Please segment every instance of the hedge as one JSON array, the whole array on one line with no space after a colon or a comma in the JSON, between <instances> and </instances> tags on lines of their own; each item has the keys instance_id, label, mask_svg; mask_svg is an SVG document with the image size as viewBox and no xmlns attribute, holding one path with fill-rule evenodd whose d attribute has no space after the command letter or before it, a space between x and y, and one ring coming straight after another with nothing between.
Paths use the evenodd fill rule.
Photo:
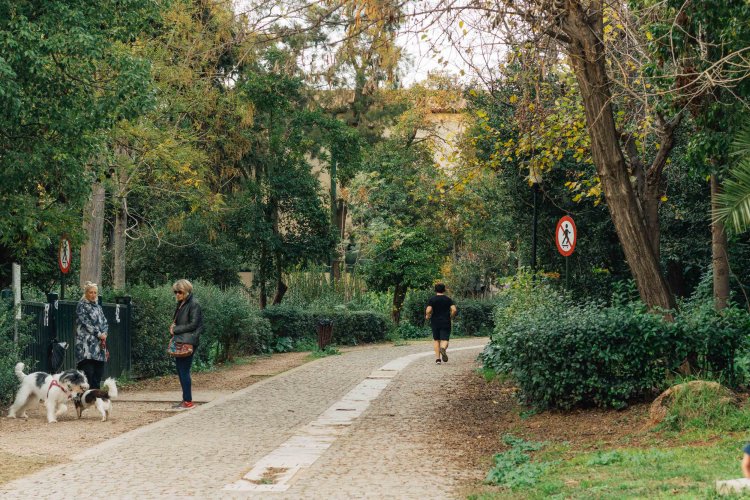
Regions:
<instances>
[{"instance_id":1,"label":"hedge","mask_svg":"<svg viewBox=\"0 0 750 500\"><path fill-rule=\"evenodd\" d=\"M194 293L202 308L204 318L204 328L195 362L198 367L208 367L239 355L256 354L269 351L272 338L270 325L250 303L239 288L220 289L214 286L194 283ZM132 348L133 374L137 377L150 377L174 373L174 362L166 353L166 347L169 337L169 329L175 309L175 301L170 284L159 287L139 286L131 287L127 292L132 296L133 308L133 335Z\"/></svg>"},{"instance_id":2,"label":"hedge","mask_svg":"<svg viewBox=\"0 0 750 500\"><path fill-rule=\"evenodd\" d=\"M345 345L354 345L364 342L377 342L385 339L390 326L390 321L386 315L371 311L349 311L345 310L329 311L312 311L292 306L276 305L269 307L262 311L262 316L269 320L273 336L277 339L287 339L298 340L304 338L314 338L317 332L316 327L318 319L328 318L333 320L333 341L338 344Z\"/></svg>"},{"instance_id":3,"label":"hedge","mask_svg":"<svg viewBox=\"0 0 750 500\"><path fill-rule=\"evenodd\" d=\"M475 336L487 335L491 334L494 328L494 323L493 314L495 303L488 301L482 301L467 299L462 299L457 301L456 305L458 313L454 322L454 333L458 335Z\"/></svg>"}]
</instances>

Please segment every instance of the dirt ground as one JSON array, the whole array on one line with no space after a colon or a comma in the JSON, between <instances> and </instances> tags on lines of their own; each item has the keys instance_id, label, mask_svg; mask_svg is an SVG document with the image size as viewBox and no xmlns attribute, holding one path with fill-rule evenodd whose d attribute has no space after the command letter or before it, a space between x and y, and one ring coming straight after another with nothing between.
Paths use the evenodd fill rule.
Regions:
<instances>
[{"instance_id":1,"label":"dirt ground","mask_svg":"<svg viewBox=\"0 0 750 500\"><path fill-rule=\"evenodd\" d=\"M446 447L453 449L452 455L468 469L489 470L493 455L505 449L500 438L506 433L534 441L571 442L576 449L605 447L628 440L644 432L648 414L648 405L637 405L621 411L584 410L562 413L531 414L516 402L514 388L510 383L486 382L478 373L467 373L459 384L462 388L460 394L440 402L436 428L445 429L442 441ZM29 412L29 420L0 418L0 484L31 473L48 466L69 461L71 457L98 443L173 414L168 401L147 402L148 396L156 393L180 390L177 376L166 376L133 383L121 388L121 395L129 400L115 401L112 419L105 423L98 422L99 413L89 408L81 420L77 420L72 406L59 424L47 424L41 407ZM238 390L263 379L298 366L310 360L308 353L287 353L257 358L213 371L193 374L194 392L201 391L222 394ZM465 494L476 493L481 486L465 484Z\"/></svg>"}]
</instances>

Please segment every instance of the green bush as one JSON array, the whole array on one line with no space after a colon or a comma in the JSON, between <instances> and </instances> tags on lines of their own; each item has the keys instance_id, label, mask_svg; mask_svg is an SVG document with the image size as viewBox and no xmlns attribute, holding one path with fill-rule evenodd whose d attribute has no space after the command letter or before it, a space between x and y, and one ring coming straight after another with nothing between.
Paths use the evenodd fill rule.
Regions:
<instances>
[{"instance_id":1,"label":"green bush","mask_svg":"<svg viewBox=\"0 0 750 500\"><path fill-rule=\"evenodd\" d=\"M425 325L425 312L428 300L434 295L434 292L430 290L410 290L407 294L406 298L402 307L401 319L407 321L412 325L420 327Z\"/></svg>"},{"instance_id":2,"label":"green bush","mask_svg":"<svg viewBox=\"0 0 750 500\"><path fill-rule=\"evenodd\" d=\"M497 329L491 345L483 354L486 367L513 374L527 403L539 408L569 408L579 405L592 405L610 407L622 407L631 399L650 392L664 383L666 371L679 363L674 356L674 344L676 329L659 315L650 314L637 304L605 308L596 302L577 305L551 294L546 302L542 301Z\"/></svg>"},{"instance_id":3,"label":"green bush","mask_svg":"<svg viewBox=\"0 0 750 500\"><path fill-rule=\"evenodd\" d=\"M369 311L338 311L329 316L333 321L333 342L340 345L356 345L360 343L367 343L384 341L389 330L391 323L389 319L386 315L380 313Z\"/></svg>"},{"instance_id":4,"label":"green bush","mask_svg":"<svg viewBox=\"0 0 750 500\"><path fill-rule=\"evenodd\" d=\"M297 339L304 337L314 336L316 332L315 327L315 315L311 312L295 306L289 306L281 304L268 307L261 312L262 317L269 320L274 339L284 338Z\"/></svg>"},{"instance_id":5,"label":"green bush","mask_svg":"<svg viewBox=\"0 0 750 500\"><path fill-rule=\"evenodd\" d=\"M393 337L399 339L420 339L429 337L431 334L430 328L426 326L419 327L407 322L403 322L394 329Z\"/></svg>"},{"instance_id":6,"label":"green bush","mask_svg":"<svg viewBox=\"0 0 750 500\"><path fill-rule=\"evenodd\" d=\"M344 309L338 309L334 311L311 311L292 306L277 305L266 308L261 315L269 320L274 339L272 343L275 351L286 351L299 344L300 340L305 338L312 339L317 338L317 331L316 326L319 319L328 318L333 320L333 340L336 344L345 345L354 345L365 342L375 342L384 340L390 326L389 318L383 314L371 311L348 311Z\"/></svg>"},{"instance_id":7,"label":"green bush","mask_svg":"<svg viewBox=\"0 0 750 500\"><path fill-rule=\"evenodd\" d=\"M474 336L489 335L494 328L494 321L493 314L495 306L493 302L464 299L457 302L456 306L458 313L454 322L454 333L458 335Z\"/></svg>"},{"instance_id":8,"label":"green bush","mask_svg":"<svg viewBox=\"0 0 750 500\"><path fill-rule=\"evenodd\" d=\"M5 301L0 301L0 404L4 405L12 403L19 383L14 371L15 365L20 361L26 364L26 373L29 369L30 360L24 358L23 351L31 339L30 334L30 321L19 321L18 326L19 343L14 342L14 321L12 310Z\"/></svg>"},{"instance_id":9,"label":"green bush","mask_svg":"<svg viewBox=\"0 0 750 500\"><path fill-rule=\"evenodd\" d=\"M676 338L675 345L675 356L684 360L689 354L693 354L697 363L697 370L703 377L716 380L731 386L746 382L748 374L740 371L735 361L740 355L747 352L748 346L747 336L750 331L750 314L733 303L720 312L715 311L713 298L696 299L684 304L679 313L675 317Z\"/></svg>"},{"instance_id":10,"label":"green bush","mask_svg":"<svg viewBox=\"0 0 750 500\"><path fill-rule=\"evenodd\" d=\"M632 293L620 285L609 308L598 302L577 303L542 283L534 283L523 275L513 280L498 297L494 315L496 327L491 342L481 355L485 368L515 376L525 400L539 408L569 408L576 405L623 406L629 400L667 385L667 378L690 356L701 376L735 386L746 381L747 375L738 367L737 358L746 353L748 348L747 333L750 329L750 314L733 304L717 313L710 294L696 294L673 313L674 321L666 321L662 315L648 313L640 302L631 302Z\"/></svg>"},{"instance_id":11,"label":"green bush","mask_svg":"<svg viewBox=\"0 0 750 500\"><path fill-rule=\"evenodd\" d=\"M194 293L202 308L204 327L195 361L196 367L205 368L232 358L237 355L249 355L271 350L272 337L269 323L260 317L258 310L251 304L239 288L220 289L216 286L194 283ZM170 284L159 287L135 286L128 290L133 302L133 321L132 362L134 375L138 377L149 377L174 373L174 362L166 353L166 346L170 338L169 329L175 310L175 301Z\"/></svg>"},{"instance_id":12,"label":"green bush","mask_svg":"<svg viewBox=\"0 0 750 500\"><path fill-rule=\"evenodd\" d=\"M152 377L165 374L174 373L174 362L166 353L166 348L170 337L169 330L175 308L175 300L170 286L166 285L161 287L139 286L132 287L128 291L132 298L132 326L133 330L131 344L132 368L134 377Z\"/></svg>"},{"instance_id":13,"label":"green bush","mask_svg":"<svg viewBox=\"0 0 750 500\"><path fill-rule=\"evenodd\" d=\"M256 312L248 318L248 328L240 332L236 347L238 355L252 355L262 353L272 352L273 348L273 334L270 323L267 319L261 316L260 312Z\"/></svg>"},{"instance_id":14,"label":"green bush","mask_svg":"<svg viewBox=\"0 0 750 500\"><path fill-rule=\"evenodd\" d=\"M260 317L258 310L250 304L248 298L241 289L237 288L220 289L211 285L196 286L196 297L199 301L203 310L204 330L201 340L202 348L199 353L203 362L209 365L224 362L242 354L247 355L256 354L269 350L272 335L270 329L270 323L264 318ZM242 353L239 345L242 338Z\"/></svg>"}]
</instances>

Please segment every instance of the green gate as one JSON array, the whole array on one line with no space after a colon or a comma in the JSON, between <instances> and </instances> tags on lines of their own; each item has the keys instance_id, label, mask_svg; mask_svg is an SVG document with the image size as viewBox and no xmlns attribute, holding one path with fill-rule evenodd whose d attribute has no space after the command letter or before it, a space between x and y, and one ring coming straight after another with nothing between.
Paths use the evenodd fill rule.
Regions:
<instances>
[{"instance_id":1,"label":"green gate","mask_svg":"<svg viewBox=\"0 0 750 500\"><path fill-rule=\"evenodd\" d=\"M63 369L74 368L76 364L75 355L75 329L77 301L57 300L57 294L48 294L48 303L43 303L22 301L21 308L24 315L33 317L32 322L36 327L32 332L33 340L24 353L36 361L35 370L48 371L52 368L48 364L48 352L51 340L56 338L58 342L68 342ZM130 297L117 297L115 303L101 303L109 327L108 332L107 345L110 355L109 361L105 364L104 377L119 377L131 371L132 306Z\"/></svg>"}]
</instances>

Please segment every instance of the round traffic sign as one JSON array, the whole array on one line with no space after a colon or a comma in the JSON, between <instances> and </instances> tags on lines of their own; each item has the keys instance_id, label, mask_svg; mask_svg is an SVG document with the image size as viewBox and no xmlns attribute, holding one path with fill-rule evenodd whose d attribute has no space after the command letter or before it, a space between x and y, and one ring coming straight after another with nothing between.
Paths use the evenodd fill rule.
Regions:
<instances>
[{"instance_id":1,"label":"round traffic sign","mask_svg":"<svg viewBox=\"0 0 750 500\"><path fill-rule=\"evenodd\" d=\"M60 242L58 256L58 264L60 269L63 274L67 274L70 270L71 266L72 256L71 244L67 236L62 236Z\"/></svg>"},{"instance_id":2,"label":"round traffic sign","mask_svg":"<svg viewBox=\"0 0 750 500\"><path fill-rule=\"evenodd\" d=\"M575 224L573 220L570 216L564 216L558 221L555 235L556 233L556 245L560 254L566 257L571 255L575 248L577 240L577 232Z\"/></svg>"}]
</instances>

